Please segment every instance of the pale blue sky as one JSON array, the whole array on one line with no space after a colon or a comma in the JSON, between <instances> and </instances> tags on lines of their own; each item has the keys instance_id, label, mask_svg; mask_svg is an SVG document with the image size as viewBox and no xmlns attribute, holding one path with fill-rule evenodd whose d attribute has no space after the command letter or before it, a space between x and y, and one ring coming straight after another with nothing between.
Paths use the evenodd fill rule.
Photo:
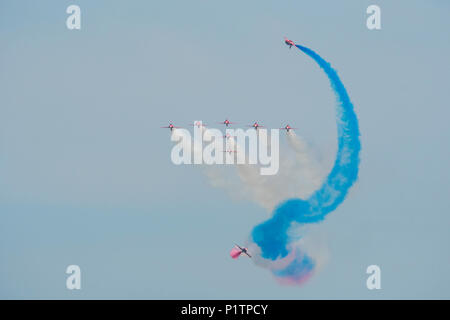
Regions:
<instances>
[{"instance_id":1,"label":"pale blue sky","mask_svg":"<svg viewBox=\"0 0 450 320\"><path fill-rule=\"evenodd\" d=\"M450 298L450 169L450 131L448 127L450 2L446 1L224 1L11 1L0 1L0 298L248 298L261 299L356 298ZM337 69L349 93L359 118L362 144L360 178L345 202L320 225L329 243L330 258L326 266L303 287L280 287L268 272L243 259L234 261L227 255L234 242L244 242L254 225L267 218L268 213L253 202L232 200L224 190L212 188L198 167L172 165L168 132L159 128L170 121L183 126L196 119L212 123L228 117L244 125L257 120L272 128L288 122L321 154L333 154L336 142L333 97L325 76L309 58L283 44L283 35L314 49ZM65 287L65 267L77 263L82 269L82 291L68 291ZM382 30L370 31L365 27L366 9L369 4L379 4L382 11ZM70 31L65 27L66 7L77 3L82 9L82 30ZM372 263L382 267L382 290L367 291L365 270Z\"/></svg>"}]
</instances>

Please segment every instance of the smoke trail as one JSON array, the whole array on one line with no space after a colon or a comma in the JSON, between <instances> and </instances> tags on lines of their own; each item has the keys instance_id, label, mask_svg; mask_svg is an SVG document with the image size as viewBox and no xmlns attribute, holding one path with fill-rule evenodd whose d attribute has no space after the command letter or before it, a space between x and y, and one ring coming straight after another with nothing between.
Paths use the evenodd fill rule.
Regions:
<instances>
[{"instance_id":1,"label":"smoke trail","mask_svg":"<svg viewBox=\"0 0 450 320\"><path fill-rule=\"evenodd\" d=\"M270 211L272 211L279 202L289 197L306 197L312 194L321 184L325 176L325 170L320 166L305 142L302 138L298 136L291 130L287 135L290 147L294 152L295 157L282 157L280 161L280 169L277 175L261 175L259 169L259 165L240 164L235 166L237 173L238 181L233 180L228 172L223 168L212 167L205 169L211 184L216 187L221 187L228 190L231 196L238 198L248 198ZM231 136L227 141L229 149L235 150L239 153L245 153L245 149Z\"/></svg>"},{"instance_id":2,"label":"smoke trail","mask_svg":"<svg viewBox=\"0 0 450 320\"><path fill-rule=\"evenodd\" d=\"M280 203L275 209L271 218L255 227L251 233L251 237L264 262L256 260L257 264L270 268L272 272L281 282L299 284L311 276L315 266L315 261L308 255L293 244L296 238L291 236L288 231L293 224L303 224L319 222L329 213L337 208L344 200L350 188L357 179L358 172L360 147L358 121L348 94L337 73L327 62L311 49L298 45L296 47L313 59L325 73L336 96L336 112L338 135L338 149L333 168L320 188L307 199L293 198ZM277 269L278 261L286 261L290 262L282 269Z\"/></svg>"},{"instance_id":3,"label":"smoke trail","mask_svg":"<svg viewBox=\"0 0 450 320\"><path fill-rule=\"evenodd\" d=\"M312 157L312 153L309 149L307 144L302 137L296 135L295 131L288 131L287 134L288 141L290 145L293 149L296 155L295 159L297 163L303 170L301 171L302 177L308 181L308 189L303 193L307 193L303 196L301 193L300 197L303 198L313 193L313 191L319 188L325 176L324 170L320 167L317 161Z\"/></svg>"}]
</instances>

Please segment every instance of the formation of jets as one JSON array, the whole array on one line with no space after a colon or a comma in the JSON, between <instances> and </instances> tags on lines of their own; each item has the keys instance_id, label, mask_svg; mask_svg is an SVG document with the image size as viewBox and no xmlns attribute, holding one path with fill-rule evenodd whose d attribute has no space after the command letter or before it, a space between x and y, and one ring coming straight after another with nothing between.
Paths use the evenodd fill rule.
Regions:
<instances>
[{"instance_id":1,"label":"formation of jets","mask_svg":"<svg viewBox=\"0 0 450 320\"><path fill-rule=\"evenodd\" d=\"M251 125L247 125L247 127L251 127L257 130L260 128L265 128L257 122L255 122ZM202 127L206 127L206 125L198 121L193 123L191 126L195 126L199 128ZM169 128L171 132L172 130L176 128L183 128L181 127L175 126L171 123L170 122L168 126L160 127L163 128ZM288 132L291 130L295 129L288 124L284 127L278 129L282 130L286 130ZM221 124L225 124L227 128L230 124L234 124L234 122L231 122L226 119L222 122L218 122ZM232 137L228 134L222 137L228 139Z\"/></svg>"}]
</instances>

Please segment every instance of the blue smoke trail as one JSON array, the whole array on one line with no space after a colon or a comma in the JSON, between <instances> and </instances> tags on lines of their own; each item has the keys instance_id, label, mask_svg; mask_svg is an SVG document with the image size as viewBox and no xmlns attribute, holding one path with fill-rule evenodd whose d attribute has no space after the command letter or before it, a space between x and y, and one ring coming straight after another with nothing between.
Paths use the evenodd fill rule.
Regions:
<instances>
[{"instance_id":1,"label":"blue smoke trail","mask_svg":"<svg viewBox=\"0 0 450 320\"><path fill-rule=\"evenodd\" d=\"M292 223L314 223L323 220L327 214L336 209L344 200L350 188L357 179L358 173L360 147L358 121L348 94L337 73L329 63L312 50L299 44L295 46L313 59L326 74L337 99L336 112L338 135L338 149L334 166L321 187L313 193L309 199L305 200L297 198L287 200L281 203L275 208L272 218L256 226L252 232L252 239L261 249L261 254L263 258L274 260L285 257L289 252L288 244L293 240L288 236L287 232ZM285 269L274 272L275 276L296 278L311 271L314 267L314 262L307 256L302 253L299 257L296 253L296 258Z\"/></svg>"}]
</instances>

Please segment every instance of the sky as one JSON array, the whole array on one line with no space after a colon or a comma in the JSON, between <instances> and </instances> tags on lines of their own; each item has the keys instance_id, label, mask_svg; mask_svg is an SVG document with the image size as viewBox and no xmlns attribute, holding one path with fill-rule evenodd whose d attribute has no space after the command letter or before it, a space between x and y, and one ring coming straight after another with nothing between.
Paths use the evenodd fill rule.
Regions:
<instances>
[{"instance_id":1,"label":"sky","mask_svg":"<svg viewBox=\"0 0 450 320\"><path fill-rule=\"evenodd\" d=\"M450 231L450 158L448 121L450 30L448 1L269 1L86 1L8 1L0 1L0 298L5 299L430 299L450 299ZM344 203L315 228L329 249L327 263L304 286L281 286L270 273L245 259L233 260L228 255L235 242L245 243L253 227L269 217L271 212L245 197L236 197L226 189L212 187L199 166L175 165L169 160L172 145L168 131L160 128L170 122L186 127L196 119L213 124L226 118L244 125L258 121L270 128L290 123L315 152L325 170L331 168L337 146L333 95L326 78L313 61L296 49L289 50L282 42L285 36L316 51L337 70L353 102L359 121L362 145L359 178ZM66 267L73 264L81 266L82 290L66 289ZM366 8L373 3L381 7L381 30L366 29ZM381 290L366 289L366 268L373 263L381 267ZM73 3L81 7L81 30L66 29L67 7Z\"/></svg>"}]
</instances>

